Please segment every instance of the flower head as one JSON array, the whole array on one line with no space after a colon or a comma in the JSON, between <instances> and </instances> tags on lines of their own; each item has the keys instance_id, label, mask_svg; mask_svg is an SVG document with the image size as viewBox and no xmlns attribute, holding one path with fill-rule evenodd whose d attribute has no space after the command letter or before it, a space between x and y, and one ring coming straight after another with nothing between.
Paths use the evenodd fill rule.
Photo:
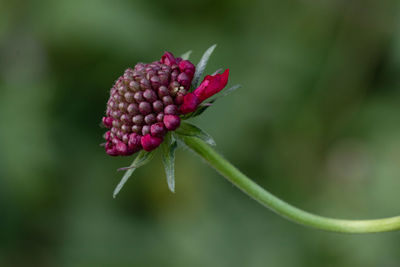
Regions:
<instances>
[{"instance_id":1,"label":"flower head","mask_svg":"<svg viewBox=\"0 0 400 267\"><path fill-rule=\"evenodd\" d=\"M177 129L181 122L181 115L195 111L201 102L222 90L226 86L230 70L226 70L223 74L207 75L199 87L192 92L189 92L192 81L195 74L195 66L188 60L177 58L170 52L165 52L160 60L148 64L138 63L133 69L129 68L119 77L110 91L110 97L107 103L106 115L102 120L103 125L109 129L104 136L106 141L105 146L106 153L112 156L124 156L133 154L143 149L147 151L153 150L161 144L166 133Z\"/></svg>"},{"instance_id":2,"label":"flower head","mask_svg":"<svg viewBox=\"0 0 400 267\"><path fill-rule=\"evenodd\" d=\"M114 156L123 155L130 155L142 149L149 151L154 149L160 145L166 132L170 130L174 130L180 125L179 107L183 100L184 95L187 93L194 75L194 65L189 61L174 57L172 53L166 52L162 57L160 61L156 61L148 64L138 63L133 69L129 68L118 79L110 91L110 97L107 104L106 115L102 120L103 125L109 129L104 136L106 142L105 147L107 154Z\"/></svg>"}]
</instances>

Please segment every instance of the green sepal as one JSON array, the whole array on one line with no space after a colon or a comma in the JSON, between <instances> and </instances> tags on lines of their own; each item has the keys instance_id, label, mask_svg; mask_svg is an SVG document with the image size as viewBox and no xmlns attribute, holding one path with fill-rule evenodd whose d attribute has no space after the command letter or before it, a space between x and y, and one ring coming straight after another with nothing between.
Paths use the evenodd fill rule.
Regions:
<instances>
[{"instance_id":1,"label":"green sepal","mask_svg":"<svg viewBox=\"0 0 400 267\"><path fill-rule=\"evenodd\" d=\"M167 182L169 190L173 193L175 193L175 151L177 147L177 143L176 140L173 140L172 136L169 132L166 136L164 141L161 146L162 148L162 160L164 167L166 175Z\"/></svg>"},{"instance_id":2,"label":"green sepal","mask_svg":"<svg viewBox=\"0 0 400 267\"><path fill-rule=\"evenodd\" d=\"M180 126L175 132L178 135L189 136L193 136L203 140L204 141L210 145L215 146L216 144L212 137L207 133L196 126L192 124L186 122L182 122Z\"/></svg>"},{"instance_id":3,"label":"green sepal","mask_svg":"<svg viewBox=\"0 0 400 267\"><path fill-rule=\"evenodd\" d=\"M125 173L113 192L113 197L114 199L131 176L134 171L138 168L146 164L151 161L151 160L154 156L156 150L151 151L149 152L142 150L141 150L132 163L127 169Z\"/></svg>"},{"instance_id":4,"label":"green sepal","mask_svg":"<svg viewBox=\"0 0 400 267\"><path fill-rule=\"evenodd\" d=\"M192 52L192 50L190 50L180 56L182 59L183 60L188 60L189 59Z\"/></svg>"},{"instance_id":5,"label":"green sepal","mask_svg":"<svg viewBox=\"0 0 400 267\"><path fill-rule=\"evenodd\" d=\"M216 46L216 44L215 44L206 50L198 64L197 64L193 80L192 81L192 86L193 88L197 88L199 81L204 72L208 61Z\"/></svg>"}]
</instances>

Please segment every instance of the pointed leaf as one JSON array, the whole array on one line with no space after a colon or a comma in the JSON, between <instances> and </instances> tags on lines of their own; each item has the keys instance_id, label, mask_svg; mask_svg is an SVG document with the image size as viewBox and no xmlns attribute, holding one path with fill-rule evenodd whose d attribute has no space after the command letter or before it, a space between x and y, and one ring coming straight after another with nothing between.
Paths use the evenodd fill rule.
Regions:
<instances>
[{"instance_id":1,"label":"pointed leaf","mask_svg":"<svg viewBox=\"0 0 400 267\"><path fill-rule=\"evenodd\" d=\"M132 163L129 168L125 173L121 180L115 189L113 193L113 198L115 198L134 171L135 169L140 167L148 163L153 157L155 153L155 150L148 152L147 152L143 150L139 152L139 153Z\"/></svg>"},{"instance_id":2,"label":"pointed leaf","mask_svg":"<svg viewBox=\"0 0 400 267\"><path fill-rule=\"evenodd\" d=\"M217 95L215 99L221 98L227 96L232 93L236 90L242 87L242 85L238 84L235 85L223 91L222 94L218 95Z\"/></svg>"},{"instance_id":3,"label":"pointed leaf","mask_svg":"<svg viewBox=\"0 0 400 267\"><path fill-rule=\"evenodd\" d=\"M216 44L214 44L214 45L207 49L205 53L203 55L200 61L196 67L196 69L192 83L193 88L197 88L199 81L204 72L205 69L208 61L216 46Z\"/></svg>"},{"instance_id":4,"label":"pointed leaf","mask_svg":"<svg viewBox=\"0 0 400 267\"><path fill-rule=\"evenodd\" d=\"M214 146L216 144L212 137L207 133L202 130L196 126L192 124L184 122L180 124L182 125L175 131L175 132L180 135L193 136L197 137L201 139L207 143Z\"/></svg>"},{"instance_id":5,"label":"pointed leaf","mask_svg":"<svg viewBox=\"0 0 400 267\"><path fill-rule=\"evenodd\" d=\"M182 59L183 60L188 60L189 59L192 52L192 50L190 50L180 56Z\"/></svg>"},{"instance_id":6,"label":"pointed leaf","mask_svg":"<svg viewBox=\"0 0 400 267\"><path fill-rule=\"evenodd\" d=\"M171 192L174 193L175 191L175 168L174 170L175 164L175 151L177 147L177 142L174 140L173 142L171 137L169 137L169 140L165 140L162 146L162 160L165 170L167 181L168 186Z\"/></svg>"}]
</instances>

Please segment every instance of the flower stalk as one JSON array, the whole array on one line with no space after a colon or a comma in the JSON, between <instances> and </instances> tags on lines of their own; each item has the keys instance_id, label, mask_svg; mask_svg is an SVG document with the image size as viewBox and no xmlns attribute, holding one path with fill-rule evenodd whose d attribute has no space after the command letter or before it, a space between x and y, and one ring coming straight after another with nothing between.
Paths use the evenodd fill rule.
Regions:
<instances>
[{"instance_id":1,"label":"flower stalk","mask_svg":"<svg viewBox=\"0 0 400 267\"><path fill-rule=\"evenodd\" d=\"M360 234L393 231L400 230L400 216L379 219L367 220L347 220L324 217L310 213L295 207L278 198L254 182L219 154L209 145L198 137L185 135L179 135L179 138L192 150L203 159L229 181L249 196L264 206L270 209L279 215L285 217L294 222L310 227L333 232L352 233L356 233Z\"/></svg>"}]
</instances>

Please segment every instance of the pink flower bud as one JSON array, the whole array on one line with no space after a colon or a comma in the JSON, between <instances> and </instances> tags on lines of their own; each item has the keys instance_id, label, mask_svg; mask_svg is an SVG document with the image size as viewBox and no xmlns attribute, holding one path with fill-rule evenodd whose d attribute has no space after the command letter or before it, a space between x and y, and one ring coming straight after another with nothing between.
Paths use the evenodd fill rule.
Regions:
<instances>
[{"instance_id":1,"label":"pink flower bud","mask_svg":"<svg viewBox=\"0 0 400 267\"><path fill-rule=\"evenodd\" d=\"M166 128L170 131L174 131L176 129L180 126L180 117L176 115L165 115L163 119L164 124Z\"/></svg>"},{"instance_id":2,"label":"pink flower bud","mask_svg":"<svg viewBox=\"0 0 400 267\"><path fill-rule=\"evenodd\" d=\"M129 135L128 145L128 149L134 153L140 150L141 148L141 136L135 133L133 133Z\"/></svg>"},{"instance_id":3,"label":"pink flower bud","mask_svg":"<svg viewBox=\"0 0 400 267\"><path fill-rule=\"evenodd\" d=\"M113 118L111 117L103 117L102 120L103 125L108 128L111 128L112 126Z\"/></svg>"},{"instance_id":4,"label":"pink flower bud","mask_svg":"<svg viewBox=\"0 0 400 267\"><path fill-rule=\"evenodd\" d=\"M151 151L158 147L162 142L164 140L161 138L152 136L149 134L147 134L141 138L141 142L142 146L145 151Z\"/></svg>"},{"instance_id":5,"label":"pink flower bud","mask_svg":"<svg viewBox=\"0 0 400 267\"><path fill-rule=\"evenodd\" d=\"M175 64L176 64L176 60L173 54L169 52L165 52L161 59L161 62L166 65L171 66Z\"/></svg>"},{"instance_id":6,"label":"pink flower bud","mask_svg":"<svg viewBox=\"0 0 400 267\"><path fill-rule=\"evenodd\" d=\"M163 137L165 134L166 130L163 123L161 122L160 122L153 124L151 127L150 132L152 136Z\"/></svg>"},{"instance_id":7,"label":"pink flower bud","mask_svg":"<svg viewBox=\"0 0 400 267\"><path fill-rule=\"evenodd\" d=\"M179 62L179 69L183 72L187 73L189 76L193 77L195 71L195 67L190 61L186 60L181 60L183 61Z\"/></svg>"}]
</instances>

